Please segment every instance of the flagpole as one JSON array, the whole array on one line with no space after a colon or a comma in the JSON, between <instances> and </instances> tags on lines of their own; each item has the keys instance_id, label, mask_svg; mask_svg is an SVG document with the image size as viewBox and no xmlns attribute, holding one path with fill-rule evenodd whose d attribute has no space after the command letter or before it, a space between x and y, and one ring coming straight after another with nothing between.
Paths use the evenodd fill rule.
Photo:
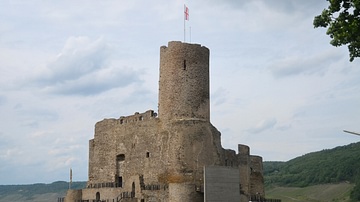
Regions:
<instances>
[{"instance_id":1,"label":"flagpole","mask_svg":"<svg viewBox=\"0 0 360 202\"><path fill-rule=\"evenodd\" d=\"M186 42L186 12L185 14L186 10L186 6L184 3L184 42Z\"/></svg>"},{"instance_id":2,"label":"flagpole","mask_svg":"<svg viewBox=\"0 0 360 202\"><path fill-rule=\"evenodd\" d=\"M191 25L189 28L189 43L191 43Z\"/></svg>"},{"instance_id":3,"label":"flagpole","mask_svg":"<svg viewBox=\"0 0 360 202\"><path fill-rule=\"evenodd\" d=\"M72 181L72 169L70 167L70 178L69 185L69 189L71 189Z\"/></svg>"}]
</instances>

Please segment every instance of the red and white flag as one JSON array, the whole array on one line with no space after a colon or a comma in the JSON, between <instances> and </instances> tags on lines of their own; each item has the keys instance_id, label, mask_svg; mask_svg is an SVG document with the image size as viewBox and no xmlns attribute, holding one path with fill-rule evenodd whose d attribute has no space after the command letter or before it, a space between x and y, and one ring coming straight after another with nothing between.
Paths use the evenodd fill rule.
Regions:
<instances>
[{"instance_id":1,"label":"red and white flag","mask_svg":"<svg viewBox=\"0 0 360 202\"><path fill-rule=\"evenodd\" d=\"M184 7L184 18L185 20L189 20L189 10L187 6L185 4Z\"/></svg>"}]
</instances>

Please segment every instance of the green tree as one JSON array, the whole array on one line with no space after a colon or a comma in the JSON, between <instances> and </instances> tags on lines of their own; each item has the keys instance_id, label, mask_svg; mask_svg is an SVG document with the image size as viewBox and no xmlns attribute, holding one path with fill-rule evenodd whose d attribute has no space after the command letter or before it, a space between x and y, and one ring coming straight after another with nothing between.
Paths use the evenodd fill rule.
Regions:
<instances>
[{"instance_id":1,"label":"green tree","mask_svg":"<svg viewBox=\"0 0 360 202\"><path fill-rule=\"evenodd\" d=\"M356 57L360 57L360 0L327 0L330 4L327 9L324 9L321 14L315 17L313 22L314 28L322 27L327 28L327 35L329 35L331 39L330 44L337 47L344 45L348 45L349 54L351 63Z\"/></svg>"},{"instance_id":2,"label":"green tree","mask_svg":"<svg viewBox=\"0 0 360 202\"><path fill-rule=\"evenodd\" d=\"M351 201L354 202L360 201L360 176L357 176L355 183L355 186L351 192L350 197Z\"/></svg>"}]
</instances>

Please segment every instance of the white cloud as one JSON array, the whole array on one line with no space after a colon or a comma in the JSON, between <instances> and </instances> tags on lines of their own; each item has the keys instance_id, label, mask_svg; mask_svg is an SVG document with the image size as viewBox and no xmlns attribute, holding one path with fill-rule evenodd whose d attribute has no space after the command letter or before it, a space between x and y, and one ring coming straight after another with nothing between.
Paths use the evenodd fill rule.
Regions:
<instances>
[{"instance_id":1,"label":"white cloud","mask_svg":"<svg viewBox=\"0 0 360 202\"><path fill-rule=\"evenodd\" d=\"M49 2L32 0L28 1L2 1L0 8L0 31L0 91L0 158L4 161L0 165L0 182L8 184L46 182L68 179L68 171L71 166L79 180L87 180L88 139L93 138L93 128L96 121L111 117L118 117L157 108L158 73L159 69L159 47L171 40L183 40L183 2L161 0L156 2L132 1L98 1L90 0ZM238 1L234 0L188 1L187 5L190 9L190 21L186 22L187 38L189 42L189 25L192 31L191 41L204 45L210 49L211 83L211 118L214 125L221 131L224 148L235 148L237 143L248 144L253 154L263 156L265 160L288 160L304 153L358 141L357 137L343 135L341 131L345 129L357 131L360 114L358 104L360 100L359 60L349 63L346 47L332 47L324 29L313 29L312 18L322 12L328 2L307 0L302 1L294 0L283 1L269 0Z\"/></svg>"},{"instance_id":2,"label":"white cloud","mask_svg":"<svg viewBox=\"0 0 360 202\"><path fill-rule=\"evenodd\" d=\"M312 56L301 55L299 54L273 62L269 67L269 69L276 78L281 78L289 76L300 75L311 75L315 74L317 75L322 76L334 65L331 65L342 59L344 58L334 50L333 51L325 52Z\"/></svg>"},{"instance_id":3,"label":"white cloud","mask_svg":"<svg viewBox=\"0 0 360 202\"><path fill-rule=\"evenodd\" d=\"M263 120L260 122L255 126L247 130L248 132L253 133L260 133L270 129L274 128L277 122L275 118L270 118Z\"/></svg>"},{"instance_id":4,"label":"white cloud","mask_svg":"<svg viewBox=\"0 0 360 202\"><path fill-rule=\"evenodd\" d=\"M76 80L70 80L55 84L56 85L50 86L45 88L45 92L56 93L54 94L73 95L90 95L97 94L110 89L118 87L124 87L131 84L136 82L140 82L139 77L140 73L130 69L125 68L121 68L107 67L109 68L104 68L94 72L90 74L85 75L80 78Z\"/></svg>"},{"instance_id":5,"label":"white cloud","mask_svg":"<svg viewBox=\"0 0 360 202\"><path fill-rule=\"evenodd\" d=\"M1 95L0 96L0 106L4 104L6 101L6 97Z\"/></svg>"},{"instance_id":6,"label":"white cloud","mask_svg":"<svg viewBox=\"0 0 360 202\"><path fill-rule=\"evenodd\" d=\"M225 89L221 87L219 88L212 93L211 94L211 101L214 106L217 106L222 104L226 102L226 97L227 93L226 89Z\"/></svg>"},{"instance_id":7,"label":"white cloud","mask_svg":"<svg viewBox=\"0 0 360 202\"><path fill-rule=\"evenodd\" d=\"M12 149L8 149L1 151L0 156L0 157L3 161L7 161L18 157L19 156L23 154L23 150L22 152L19 148L10 148Z\"/></svg>"},{"instance_id":8,"label":"white cloud","mask_svg":"<svg viewBox=\"0 0 360 202\"><path fill-rule=\"evenodd\" d=\"M44 70L37 75L33 82L44 92L65 95L92 95L100 93L116 87L124 87L132 83L140 81L138 77L142 74L129 68L119 67L112 66L108 61L111 54L109 45L105 42L103 38L99 38L93 41L89 37L82 36L78 37L70 37L66 42L63 49L54 60L48 64Z\"/></svg>"},{"instance_id":9,"label":"white cloud","mask_svg":"<svg viewBox=\"0 0 360 202\"><path fill-rule=\"evenodd\" d=\"M49 64L47 69L48 73L40 76L39 80L40 82L49 83L60 83L64 82L78 79L84 75L88 74L99 69L103 68L106 64L109 53L108 46L104 42L102 38L92 41L87 37L70 37L67 41L61 53L57 56L55 60Z\"/></svg>"}]
</instances>

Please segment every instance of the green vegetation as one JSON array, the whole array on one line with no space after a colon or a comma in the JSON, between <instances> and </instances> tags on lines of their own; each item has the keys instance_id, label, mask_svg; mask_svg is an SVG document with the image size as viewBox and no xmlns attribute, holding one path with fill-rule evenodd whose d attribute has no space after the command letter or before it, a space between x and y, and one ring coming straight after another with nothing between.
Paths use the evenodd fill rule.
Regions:
<instances>
[{"instance_id":1,"label":"green vegetation","mask_svg":"<svg viewBox=\"0 0 360 202\"><path fill-rule=\"evenodd\" d=\"M266 190L266 197L269 198L280 199L284 202L300 202L298 201L305 202L350 202L350 193L354 186L353 184L345 183L338 183L336 184L329 184L315 185L301 188L299 187L268 187Z\"/></svg>"},{"instance_id":2,"label":"green vegetation","mask_svg":"<svg viewBox=\"0 0 360 202\"><path fill-rule=\"evenodd\" d=\"M351 192L350 197L353 201L360 201L360 175L358 175L355 183L355 186Z\"/></svg>"},{"instance_id":3,"label":"green vegetation","mask_svg":"<svg viewBox=\"0 0 360 202\"><path fill-rule=\"evenodd\" d=\"M266 190L266 198L272 198L281 199L282 202L297 202L301 201L312 202L331 202L329 201L338 202L349 202L351 201L349 197L350 193L354 186L353 184L345 183L340 183L336 184L329 184L315 185L301 188L299 187L268 187Z\"/></svg>"},{"instance_id":4,"label":"green vegetation","mask_svg":"<svg viewBox=\"0 0 360 202\"><path fill-rule=\"evenodd\" d=\"M69 185L68 182L58 181L50 184L45 184L41 183L29 185L0 185L0 202L3 201L57 201L57 197L65 196L67 190ZM86 182L72 182L72 189L80 189L86 187Z\"/></svg>"},{"instance_id":5,"label":"green vegetation","mask_svg":"<svg viewBox=\"0 0 360 202\"><path fill-rule=\"evenodd\" d=\"M313 22L314 28L321 27L328 28L327 33L330 37L332 39L330 43L334 46L348 45L348 49L350 54L350 61L353 61L355 57L360 57L360 0L328 0L330 4L327 9L324 9L320 15L315 17Z\"/></svg>"},{"instance_id":6,"label":"green vegetation","mask_svg":"<svg viewBox=\"0 0 360 202\"><path fill-rule=\"evenodd\" d=\"M356 186L347 194L351 196L352 201L356 201L360 200L360 141L359 143L355 143L344 146L337 147L333 149L319 151L311 153L298 157L287 162L264 162L264 166L265 186L269 189L276 187L295 187L302 188L311 186L331 183L333 184L337 184L346 182L347 184L352 183Z\"/></svg>"},{"instance_id":7,"label":"green vegetation","mask_svg":"<svg viewBox=\"0 0 360 202\"><path fill-rule=\"evenodd\" d=\"M310 153L286 162L264 162L265 185L275 184L279 186L302 187L313 185L329 183L337 183L347 181L355 183L357 177L360 173L360 142L344 146L337 147L333 149Z\"/></svg>"}]
</instances>

